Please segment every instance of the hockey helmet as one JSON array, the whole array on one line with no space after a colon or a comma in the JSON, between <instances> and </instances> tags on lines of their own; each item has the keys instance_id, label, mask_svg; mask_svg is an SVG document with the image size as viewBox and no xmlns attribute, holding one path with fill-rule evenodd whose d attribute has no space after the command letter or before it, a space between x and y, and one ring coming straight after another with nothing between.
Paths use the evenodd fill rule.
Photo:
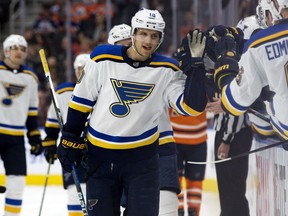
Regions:
<instances>
[{"instance_id":1,"label":"hockey helmet","mask_svg":"<svg viewBox=\"0 0 288 216\"><path fill-rule=\"evenodd\" d=\"M260 11L260 20L261 19L266 22L266 11L268 11L271 13L272 17L272 22L274 25L275 21L283 19L282 15L281 14L282 9L287 8L288 8L288 0L259 0L258 4L259 8L257 8L257 13L259 13ZM262 12L262 16L261 18L261 14Z\"/></svg>"},{"instance_id":2,"label":"hockey helmet","mask_svg":"<svg viewBox=\"0 0 288 216\"><path fill-rule=\"evenodd\" d=\"M88 54L80 54L76 56L74 63L74 68L75 70L80 67L84 67L86 62L90 57L90 55Z\"/></svg>"},{"instance_id":3,"label":"hockey helmet","mask_svg":"<svg viewBox=\"0 0 288 216\"><path fill-rule=\"evenodd\" d=\"M15 34L12 34L6 38L3 43L3 50L7 50L11 48L11 47L16 45L18 46L22 46L26 48L28 47L27 41L26 40L23 36Z\"/></svg>"},{"instance_id":4,"label":"hockey helmet","mask_svg":"<svg viewBox=\"0 0 288 216\"><path fill-rule=\"evenodd\" d=\"M121 25L116 25L109 31L108 42L108 43L113 45L119 41L127 39L131 39L130 38L131 27L129 25L123 24L119 24Z\"/></svg>"},{"instance_id":5,"label":"hockey helmet","mask_svg":"<svg viewBox=\"0 0 288 216\"><path fill-rule=\"evenodd\" d=\"M257 19L256 15L251 15L253 16L246 17L240 20L237 25L236 27L241 29L243 31L244 35L244 39L247 40L249 39L254 31L255 30L263 27L259 24L259 20Z\"/></svg>"},{"instance_id":6,"label":"hockey helmet","mask_svg":"<svg viewBox=\"0 0 288 216\"><path fill-rule=\"evenodd\" d=\"M163 42L164 36L165 21L164 21L162 16L159 12L158 10L152 10L144 8L141 8L133 17L131 21L131 25L132 29L131 34L132 36L135 32L135 29L140 28L148 29L158 31L162 34L161 35L160 42L158 46Z\"/></svg>"}]
</instances>

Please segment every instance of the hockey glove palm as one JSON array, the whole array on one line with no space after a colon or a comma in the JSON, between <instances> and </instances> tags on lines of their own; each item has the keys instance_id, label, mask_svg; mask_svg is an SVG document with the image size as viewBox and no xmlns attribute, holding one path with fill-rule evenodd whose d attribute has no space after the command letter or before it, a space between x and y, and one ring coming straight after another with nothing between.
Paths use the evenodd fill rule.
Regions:
<instances>
[{"instance_id":1,"label":"hockey glove palm","mask_svg":"<svg viewBox=\"0 0 288 216\"><path fill-rule=\"evenodd\" d=\"M44 154L45 158L48 163L54 164L54 162L57 158L57 149L56 140L48 137L47 137L42 141L43 151L44 149Z\"/></svg>"},{"instance_id":2,"label":"hockey glove palm","mask_svg":"<svg viewBox=\"0 0 288 216\"><path fill-rule=\"evenodd\" d=\"M28 131L27 134L28 139L29 143L31 146L30 153L33 155L37 156L41 154L42 152L42 141L40 135L40 131L38 130L34 130L32 131Z\"/></svg>"},{"instance_id":3,"label":"hockey glove palm","mask_svg":"<svg viewBox=\"0 0 288 216\"><path fill-rule=\"evenodd\" d=\"M187 75L191 70L191 68L203 67L204 66L203 59L204 54L206 45L206 38L202 32L197 29L196 30L190 31L185 38L183 38L180 48L177 50L177 54L181 70Z\"/></svg>"},{"instance_id":4,"label":"hockey glove palm","mask_svg":"<svg viewBox=\"0 0 288 216\"><path fill-rule=\"evenodd\" d=\"M57 152L58 158L62 166L62 168L68 172L72 172L72 162L76 167L82 161L83 153L86 147L86 145L83 137L78 137L72 133L64 132L63 131L62 135L59 146L58 145Z\"/></svg>"}]
</instances>

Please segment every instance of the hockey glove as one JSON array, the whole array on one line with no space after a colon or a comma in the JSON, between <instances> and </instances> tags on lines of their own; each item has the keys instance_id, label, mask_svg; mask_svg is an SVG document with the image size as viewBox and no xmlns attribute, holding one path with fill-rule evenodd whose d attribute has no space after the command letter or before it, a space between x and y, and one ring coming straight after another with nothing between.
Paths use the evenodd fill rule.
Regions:
<instances>
[{"instance_id":1,"label":"hockey glove","mask_svg":"<svg viewBox=\"0 0 288 216\"><path fill-rule=\"evenodd\" d=\"M67 132L62 132L62 136L59 144L57 150L57 155L60 162L62 166L62 168L68 172L72 172L72 162L76 167L82 160L83 155L85 148L86 150L86 144L83 137L78 137L75 135L71 133Z\"/></svg>"},{"instance_id":2,"label":"hockey glove","mask_svg":"<svg viewBox=\"0 0 288 216\"><path fill-rule=\"evenodd\" d=\"M41 154L42 152L42 141L40 135L40 131L38 130L32 130L34 131L29 131L27 132L27 136L29 143L31 146L30 153L33 155L37 156Z\"/></svg>"},{"instance_id":3,"label":"hockey glove","mask_svg":"<svg viewBox=\"0 0 288 216\"><path fill-rule=\"evenodd\" d=\"M54 162L57 158L57 149L56 140L48 137L46 137L42 142L43 149L45 158L48 163L54 164Z\"/></svg>"},{"instance_id":4,"label":"hockey glove","mask_svg":"<svg viewBox=\"0 0 288 216\"><path fill-rule=\"evenodd\" d=\"M228 34L232 35L236 43L235 48L235 54L236 52L235 58L239 61L241 56L245 40L244 39L244 35L243 31L239 28L231 27L226 27L222 25L218 25L211 28L208 33L210 36L210 37L214 39L214 41L219 41L220 39L220 38L224 37Z\"/></svg>"},{"instance_id":5,"label":"hockey glove","mask_svg":"<svg viewBox=\"0 0 288 216\"><path fill-rule=\"evenodd\" d=\"M215 52L217 59L215 66L214 80L217 87L220 90L226 85L231 82L238 73L239 72L239 68L237 59L236 54L236 42L233 35L229 32L225 35L225 36L221 37L215 46Z\"/></svg>"},{"instance_id":6,"label":"hockey glove","mask_svg":"<svg viewBox=\"0 0 288 216\"><path fill-rule=\"evenodd\" d=\"M185 38L183 38L180 48L178 48L177 52L180 68L186 75L189 74L192 68L204 67L203 58L205 50L206 44L206 38L202 32L197 29L196 30L190 31Z\"/></svg>"}]
</instances>

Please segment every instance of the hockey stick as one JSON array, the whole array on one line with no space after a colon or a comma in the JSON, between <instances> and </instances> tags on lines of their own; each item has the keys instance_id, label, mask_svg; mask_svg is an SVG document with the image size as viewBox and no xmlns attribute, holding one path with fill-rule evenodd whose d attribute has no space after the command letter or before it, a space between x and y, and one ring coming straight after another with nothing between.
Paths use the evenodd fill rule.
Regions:
<instances>
[{"instance_id":1,"label":"hockey stick","mask_svg":"<svg viewBox=\"0 0 288 216\"><path fill-rule=\"evenodd\" d=\"M50 169L52 162L53 159L51 158L50 157L49 162L48 169L46 174L44 186L44 189L41 202L40 206L39 215L40 216L41 216L42 209L44 201L44 199L45 195L48 182L49 172L50 174Z\"/></svg>"},{"instance_id":2,"label":"hockey stick","mask_svg":"<svg viewBox=\"0 0 288 216\"><path fill-rule=\"evenodd\" d=\"M284 140L284 141L277 142L273 144L272 144L262 147L252 150L248 152L247 152L237 155L223 159L214 161L204 162L187 161L187 163L192 164L202 165L211 164L215 164L224 162L239 158L247 156L253 153L259 152L264 150L272 148L283 144L288 142L288 140Z\"/></svg>"},{"instance_id":3,"label":"hockey stick","mask_svg":"<svg viewBox=\"0 0 288 216\"><path fill-rule=\"evenodd\" d=\"M63 120L62 116L61 111L57 102L56 96L49 69L45 54L44 49L40 49L39 51L40 57L45 74L46 79L48 83L55 111L56 111L57 118L60 126L60 129L62 132L63 128ZM71 167L72 165L72 173L73 179L75 184L83 214L85 215L83 216L89 216L88 213L83 194L78 176L76 170L75 166L72 162Z\"/></svg>"},{"instance_id":4,"label":"hockey stick","mask_svg":"<svg viewBox=\"0 0 288 216\"><path fill-rule=\"evenodd\" d=\"M259 112L251 108L250 108L246 111L249 112L260 118L270 124L270 119Z\"/></svg>"}]
</instances>

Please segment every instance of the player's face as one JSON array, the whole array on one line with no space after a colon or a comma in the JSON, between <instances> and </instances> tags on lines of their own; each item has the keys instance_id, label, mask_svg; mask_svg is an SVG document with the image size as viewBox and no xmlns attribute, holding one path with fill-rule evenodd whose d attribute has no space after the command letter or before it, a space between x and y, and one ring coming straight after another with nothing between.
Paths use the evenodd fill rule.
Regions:
<instances>
[{"instance_id":1,"label":"player's face","mask_svg":"<svg viewBox=\"0 0 288 216\"><path fill-rule=\"evenodd\" d=\"M13 63L17 65L19 65L23 63L27 55L26 48L26 47L14 45L12 46L11 46L9 50L6 50L6 52L8 55L8 56Z\"/></svg>"},{"instance_id":2,"label":"player's face","mask_svg":"<svg viewBox=\"0 0 288 216\"><path fill-rule=\"evenodd\" d=\"M151 57L152 53L153 54L157 47L160 42L160 32L158 31L146 29L138 29L134 35L133 36L134 40L134 44L135 48L140 55L141 55L143 59L141 60L145 60Z\"/></svg>"},{"instance_id":3,"label":"player's face","mask_svg":"<svg viewBox=\"0 0 288 216\"><path fill-rule=\"evenodd\" d=\"M266 14L266 21L265 19L266 23L267 26L272 26L273 24L272 19L273 21L271 13L267 11Z\"/></svg>"}]
</instances>

